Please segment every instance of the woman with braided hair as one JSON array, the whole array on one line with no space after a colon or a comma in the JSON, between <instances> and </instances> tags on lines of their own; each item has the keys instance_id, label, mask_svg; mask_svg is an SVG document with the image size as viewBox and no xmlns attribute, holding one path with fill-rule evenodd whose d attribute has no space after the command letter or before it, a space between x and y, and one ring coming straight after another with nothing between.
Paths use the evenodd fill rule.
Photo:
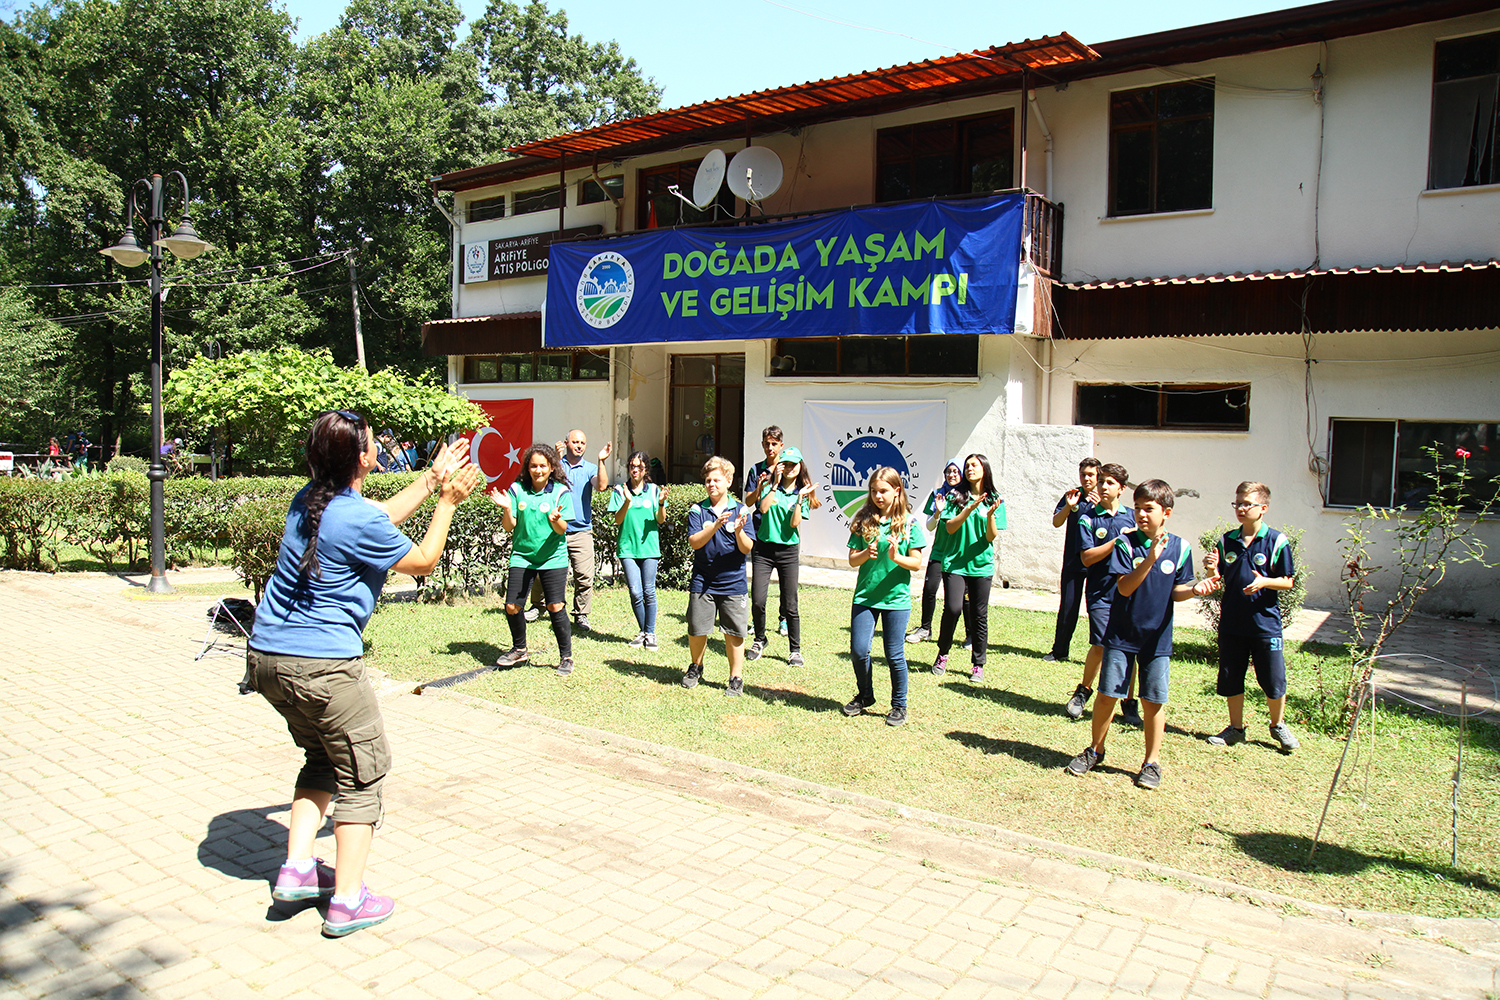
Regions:
<instances>
[{"instance_id":1,"label":"woman with braided hair","mask_svg":"<svg viewBox=\"0 0 1500 1000\"><path fill-rule=\"evenodd\" d=\"M322 413L313 422L305 446L311 481L291 502L275 568L259 604L247 654L247 679L283 716L295 743L306 753L292 802L287 857L272 891L273 899L291 901L330 896L323 933L336 938L387 919L394 910L394 900L369 892L362 879L375 828L382 816L382 784L390 765L390 752L377 699L364 669L362 633L390 570L422 577L431 573L442 554L455 509L478 485L479 471L441 450L422 476L382 505L360 496L365 479L377 466L378 446L366 421L358 414L341 410ZM336 865L330 874L313 855L317 831L335 796ZM432 492L441 491L423 540L415 544L397 529Z\"/></svg>"}]
</instances>

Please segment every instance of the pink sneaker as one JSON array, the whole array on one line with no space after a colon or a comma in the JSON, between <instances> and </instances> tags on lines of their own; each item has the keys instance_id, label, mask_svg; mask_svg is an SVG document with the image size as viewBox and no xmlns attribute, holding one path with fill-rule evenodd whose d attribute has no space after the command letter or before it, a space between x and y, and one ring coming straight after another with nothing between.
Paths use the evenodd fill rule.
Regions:
<instances>
[{"instance_id":1,"label":"pink sneaker","mask_svg":"<svg viewBox=\"0 0 1500 1000\"><path fill-rule=\"evenodd\" d=\"M362 886L359 903L352 907L336 902L330 902L322 930L325 936L339 937L379 923L389 918L395 907L393 898L377 895L369 891L367 886Z\"/></svg>"},{"instance_id":2,"label":"pink sneaker","mask_svg":"<svg viewBox=\"0 0 1500 1000\"><path fill-rule=\"evenodd\" d=\"M288 863L281 866L275 885L272 890L273 899L281 901L297 901L319 897L331 896L334 891L334 873L325 866L321 859L314 859L314 868L305 874L299 872Z\"/></svg>"}]
</instances>

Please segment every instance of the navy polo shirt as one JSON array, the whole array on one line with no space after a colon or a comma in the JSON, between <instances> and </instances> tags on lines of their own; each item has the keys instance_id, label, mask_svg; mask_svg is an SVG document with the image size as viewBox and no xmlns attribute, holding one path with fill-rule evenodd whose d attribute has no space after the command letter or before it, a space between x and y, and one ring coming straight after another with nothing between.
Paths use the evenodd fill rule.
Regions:
<instances>
[{"instance_id":1,"label":"navy polo shirt","mask_svg":"<svg viewBox=\"0 0 1500 1000\"><path fill-rule=\"evenodd\" d=\"M1081 564L1081 553L1083 549L1093 548L1118 538L1121 534L1135 527L1134 509L1122 507L1111 515L1106 507L1099 506L1090 515L1081 515L1070 534ZM1104 559L1086 568L1085 587L1086 606L1091 609L1112 604L1116 595L1116 577L1110 568L1111 558L1108 554Z\"/></svg>"},{"instance_id":2,"label":"navy polo shirt","mask_svg":"<svg viewBox=\"0 0 1500 1000\"><path fill-rule=\"evenodd\" d=\"M746 555L739 550L735 533L731 530L741 511L750 509L733 498L729 498L730 519L715 533L703 547L695 550L693 557L693 573L689 588L690 593L701 593L714 595L735 595L749 593L745 572ZM717 516L709 500L705 499L688 510L688 534L696 534L706 523L714 521ZM756 536L753 520L747 520L744 530L753 541Z\"/></svg>"},{"instance_id":3,"label":"navy polo shirt","mask_svg":"<svg viewBox=\"0 0 1500 1000\"><path fill-rule=\"evenodd\" d=\"M562 468L566 475L571 487L577 515L568 521L567 534L592 530L592 498L599 467L595 464L583 459L575 466L565 456L562 460Z\"/></svg>"},{"instance_id":4,"label":"navy polo shirt","mask_svg":"<svg viewBox=\"0 0 1500 1000\"><path fill-rule=\"evenodd\" d=\"M744 488L735 499L741 498L756 487L759 476L763 473L768 472L772 474L773 485L778 476L777 471L778 465L760 461L751 465L745 473ZM751 522L758 531L762 516L758 503L752 506Z\"/></svg>"},{"instance_id":5,"label":"navy polo shirt","mask_svg":"<svg viewBox=\"0 0 1500 1000\"><path fill-rule=\"evenodd\" d=\"M1143 660L1170 655L1172 650L1174 601L1171 593L1177 585L1192 583L1194 576L1191 547L1183 538L1168 533L1166 547L1138 588L1128 596L1117 592L1111 608L1104 644L1106 648L1136 653ZM1109 571L1117 576L1127 574L1144 560L1151 542L1139 529L1120 534L1107 561Z\"/></svg>"},{"instance_id":6,"label":"navy polo shirt","mask_svg":"<svg viewBox=\"0 0 1500 1000\"><path fill-rule=\"evenodd\" d=\"M1081 564L1078 524L1084 519L1104 508L1096 506L1080 495L1078 508L1065 524L1066 531L1063 558L1063 574L1067 576L1082 576L1086 568ZM1066 492L1054 507L1054 516L1068 506ZM1094 545L1102 543L1095 541Z\"/></svg>"},{"instance_id":7,"label":"navy polo shirt","mask_svg":"<svg viewBox=\"0 0 1500 1000\"><path fill-rule=\"evenodd\" d=\"M1250 595L1244 594L1244 587L1250 584L1255 573L1271 578L1292 577L1295 573L1290 543L1284 534L1263 524L1247 545L1238 529L1223 535L1218 544L1219 570L1223 580L1220 621L1220 634L1253 637L1280 637L1283 631L1278 599L1280 590L1262 589Z\"/></svg>"}]
</instances>

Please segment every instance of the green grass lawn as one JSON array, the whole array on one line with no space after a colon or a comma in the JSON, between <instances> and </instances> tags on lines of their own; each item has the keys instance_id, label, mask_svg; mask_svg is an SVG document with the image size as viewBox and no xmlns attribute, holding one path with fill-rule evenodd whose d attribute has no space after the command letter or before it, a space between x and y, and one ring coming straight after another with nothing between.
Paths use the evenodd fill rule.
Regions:
<instances>
[{"instance_id":1,"label":"green grass lawn","mask_svg":"<svg viewBox=\"0 0 1500 1000\"><path fill-rule=\"evenodd\" d=\"M1306 864L1308 848L1343 741L1306 729L1316 659L1336 671L1341 649L1309 645L1287 654L1291 685L1288 719L1303 742L1295 754L1282 754L1268 735L1264 706L1250 677L1249 743L1225 750L1203 742L1227 723L1222 700L1214 695L1215 669L1200 631L1178 628L1160 791L1150 794L1132 786L1143 748L1139 731L1115 725L1105 764L1080 780L1061 770L1088 742L1088 717L1072 723L1061 710L1078 679L1079 664L1044 664L1054 622L1051 614L992 608L987 681L977 686L967 676L968 654L954 649L955 673L933 677L934 642L906 646L912 663L908 725L890 729L877 714L847 719L838 710L855 692L848 651L849 591L804 587L801 591L805 668L788 668L786 640L773 635L766 657L746 665L746 697L721 697L727 672L721 639L711 640L704 685L690 692L677 684L688 661L683 593L663 590L657 653L627 647L637 628L623 587L595 591L592 634L573 639L577 671L565 680L554 675L555 645L545 621L529 626L535 666L493 672L463 686L464 692L554 717L1031 834L1339 906L1443 916L1492 916L1500 883L1500 732L1488 724L1471 724L1465 750L1458 867L1450 866L1450 794L1458 730L1453 720L1382 709L1373 750L1366 735L1353 774L1359 781L1335 798L1314 862ZM511 643L501 601L491 597L454 606L384 603L366 630L370 664L400 679L429 680L491 663ZM877 657L876 692L884 700L890 693L888 675ZM1081 658L1087 627L1082 623L1073 650Z\"/></svg>"}]
</instances>

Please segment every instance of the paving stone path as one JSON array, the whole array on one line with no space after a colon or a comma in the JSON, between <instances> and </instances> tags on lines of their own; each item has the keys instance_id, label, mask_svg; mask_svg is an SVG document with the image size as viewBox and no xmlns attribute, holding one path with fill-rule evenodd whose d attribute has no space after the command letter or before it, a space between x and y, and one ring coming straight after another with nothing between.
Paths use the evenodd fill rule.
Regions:
<instances>
[{"instance_id":1,"label":"paving stone path","mask_svg":"<svg viewBox=\"0 0 1500 1000\"><path fill-rule=\"evenodd\" d=\"M1486 998L1500 992L1500 921L1355 917L1223 885L1194 885L1152 869L558 723L455 695L416 696L389 685L382 698L397 759L369 876L399 903L390 922L338 941L321 939L317 909L270 905L268 880L281 860L294 754L277 717L260 699L235 693L240 667L232 657L195 660L210 599L132 600L120 578L0 573L0 782L0 994L21 997L472 997L828 997Z\"/></svg>"}]
</instances>

